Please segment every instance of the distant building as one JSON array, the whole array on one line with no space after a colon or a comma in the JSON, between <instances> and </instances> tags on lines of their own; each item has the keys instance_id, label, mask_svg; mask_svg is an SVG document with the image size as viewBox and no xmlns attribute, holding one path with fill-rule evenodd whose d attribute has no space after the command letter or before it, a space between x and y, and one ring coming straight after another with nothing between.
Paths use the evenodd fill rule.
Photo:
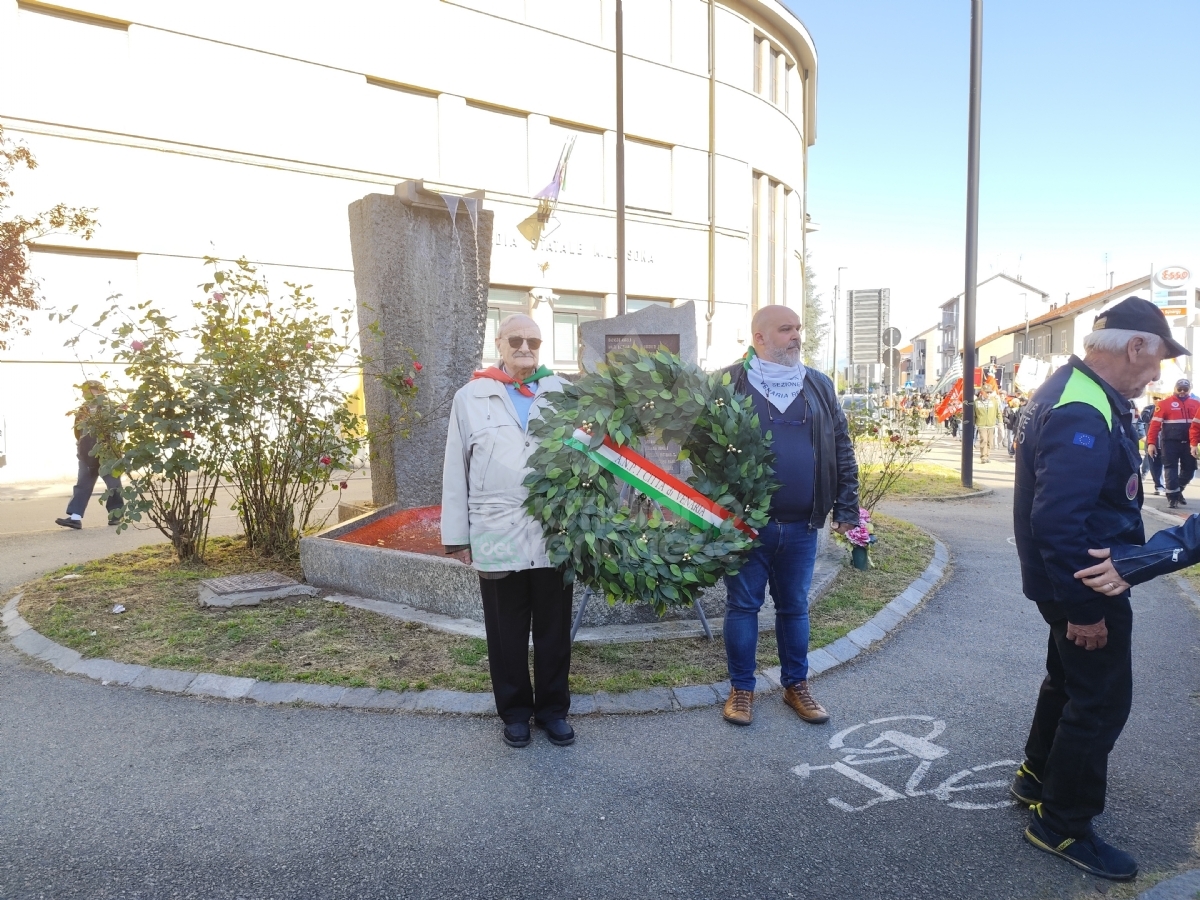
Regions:
<instances>
[{"instance_id":1,"label":"distant building","mask_svg":"<svg viewBox=\"0 0 1200 900\"><path fill-rule=\"evenodd\" d=\"M1044 308L1044 304L1049 298L1049 294L1008 275L1001 273L985 280L977 285L975 334L989 334L1003 330L1020 320L1023 326L1025 316L1033 314ZM954 366L962 351L963 322L962 317L962 293L941 304L940 340L938 353L940 357L939 375L947 372Z\"/></svg>"},{"instance_id":2,"label":"distant building","mask_svg":"<svg viewBox=\"0 0 1200 900\"><path fill-rule=\"evenodd\" d=\"M940 354L938 348L941 337L941 324L931 327L913 337L911 355L910 379L915 390L925 390L933 387L942 374Z\"/></svg>"}]
</instances>

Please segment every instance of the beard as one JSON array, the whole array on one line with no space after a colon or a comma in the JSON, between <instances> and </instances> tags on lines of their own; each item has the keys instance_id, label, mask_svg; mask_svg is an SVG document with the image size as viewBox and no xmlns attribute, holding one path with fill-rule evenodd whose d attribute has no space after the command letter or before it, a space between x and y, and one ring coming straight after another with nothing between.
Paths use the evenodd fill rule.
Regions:
<instances>
[{"instance_id":1,"label":"beard","mask_svg":"<svg viewBox=\"0 0 1200 900\"><path fill-rule=\"evenodd\" d=\"M769 354L770 361L783 366L794 367L798 365L800 356L800 347L772 348Z\"/></svg>"}]
</instances>

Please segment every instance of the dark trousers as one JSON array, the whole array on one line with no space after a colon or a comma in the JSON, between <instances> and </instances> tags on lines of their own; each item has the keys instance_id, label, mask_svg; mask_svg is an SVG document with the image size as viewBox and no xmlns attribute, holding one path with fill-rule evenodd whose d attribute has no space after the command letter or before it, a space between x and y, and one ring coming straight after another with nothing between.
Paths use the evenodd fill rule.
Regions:
<instances>
[{"instance_id":1,"label":"dark trousers","mask_svg":"<svg viewBox=\"0 0 1200 900\"><path fill-rule=\"evenodd\" d=\"M1142 473L1143 475L1149 472L1152 476L1154 486L1158 491L1163 491L1163 461L1161 455L1152 456L1147 452L1143 458Z\"/></svg>"},{"instance_id":2,"label":"dark trousers","mask_svg":"<svg viewBox=\"0 0 1200 900\"><path fill-rule=\"evenodd\" d=\"M505 723L527 722L532 715L541 723L565 718L570 708L569 676L571 645L572 586L564 584L561 571L549 567L511 573L502 579L480 579L488 652L489 666L497 712ZM534 678L531 686L528 660L528 645L531 628L534 648Z\"/></svg>"},{"instance_id":3,"label":"dark trousers","mask_svg":"<svg viewBox=\"0 0 1200 900\"><path fill-rule=\"evenodd\" d=\"M95 437L85 436L77 442L78 475L71 500L67 507L67 516L77 514L83 516L94 489L97 480L101 477L99 471L99 460L90 453L95 444ZM110 512L122 508L123 504L120 492L121 483L118 478L106 475L102 477L107 488L112 491L106 502L106 508Z\"/></svg>"},{"instance_id":4,"label":"dark trousers","mask_svg":"<svg viewBox=\"0 0 1200 900\"><path fill-rule=\"evenodd\" d=\"M1165 480L1165 486L1167 494L1181 494L1184 489L1190 482L1196 470L1197 460L1191 456L1188 441L1168 440L1162 442L1160 452L1163 458L1163 472Z\"/></svg>"},{"instance_id":5,"label":"dark trousers","mask_svg":"<svg viewBox=\"0 0 1200 900\"><path fill-rule=\"evenodd\" d=\"M1109 755L1127 720L1132 700L1131 643L1132 613L1128 596L1104 600L1108 638L1105 648L1088 651L1066 639L1067 619L1062 604L1039 604L1039 609L1050 626L1045 677L1041 687L1025 752L1028 766L1043 783L1042 815L1050 829L1076 839L1087 835L1092 819L1104 810Z\"/></svg>"}]
</instances>

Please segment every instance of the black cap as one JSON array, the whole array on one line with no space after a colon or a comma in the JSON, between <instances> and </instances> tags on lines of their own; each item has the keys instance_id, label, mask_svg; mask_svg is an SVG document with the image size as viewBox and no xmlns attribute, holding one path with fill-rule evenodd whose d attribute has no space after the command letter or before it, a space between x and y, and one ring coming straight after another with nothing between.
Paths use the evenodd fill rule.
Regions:
<instances>
[{"instance_id":1,"label":"black cap","mask_svg":"<svg viewBox=\"0 0 1200 900\"><path fill-rule=\"evenodd\" d=\"M1190 379L1183 378L1176 381L1175 388L1176 390L1185 389L1190 389L1191 385Z\"/></svg>"},{"instance_id":2,"label":"black cap","mask_svg":"<svg viewBox=\"0 0 1200 900\"><path fill-rule=\"evenodd\" d=\"M1104 329L1117 329L1152 333L1163 339L1168 349L1166 359L1192 354L1173 338L1170 327L1161 309L1149 301L1136 296L1130 296L1098 315L1094 320L1093 331Z\"/></svg>"}]
</instances>

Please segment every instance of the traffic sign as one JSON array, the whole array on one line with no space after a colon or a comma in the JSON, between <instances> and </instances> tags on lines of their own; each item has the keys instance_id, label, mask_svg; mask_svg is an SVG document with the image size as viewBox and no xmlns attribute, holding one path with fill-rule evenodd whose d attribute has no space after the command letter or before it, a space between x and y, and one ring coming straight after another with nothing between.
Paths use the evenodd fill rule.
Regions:
<instances>
[{"instance_id":1,"label":"traffic sign","mask_svg":"<svg viewBox=\"0 0 1200 900\"><path fill-rule=\"evenodd\" d=\"M884 346L889 348L893 348L898 346L901 340L901 333L899 329L893 326L888 328L883 332L882 339Z\"/></svg>"}]
</instances>

